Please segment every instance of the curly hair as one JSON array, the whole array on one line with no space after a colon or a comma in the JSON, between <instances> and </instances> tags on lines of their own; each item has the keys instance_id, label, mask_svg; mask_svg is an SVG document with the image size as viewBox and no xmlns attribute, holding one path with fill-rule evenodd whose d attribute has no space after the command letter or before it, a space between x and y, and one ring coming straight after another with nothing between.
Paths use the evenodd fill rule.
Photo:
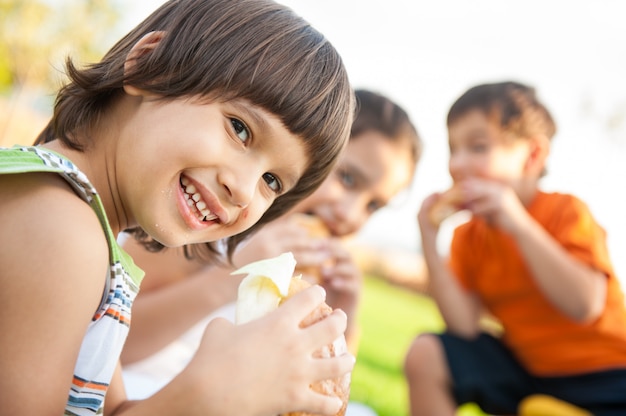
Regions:
<instances>
[{"instance_id":1,"label":"curly hair","mask_svg":"<svg viewBox=\"0 0 626 416\"><path fill-rule=\"evenodd\" d=\"M552 116L544 104L540 102L534 88L515 81L506 81L504 82L483 84L472 87L468 90L455 101L448 112L447 121L448 127L469 111L477 109L481 111L488 117L493 120L507 133L514 137L523 138L542 135L551 140L556 132L556 125Z\"/></svg>"}]
</instances>

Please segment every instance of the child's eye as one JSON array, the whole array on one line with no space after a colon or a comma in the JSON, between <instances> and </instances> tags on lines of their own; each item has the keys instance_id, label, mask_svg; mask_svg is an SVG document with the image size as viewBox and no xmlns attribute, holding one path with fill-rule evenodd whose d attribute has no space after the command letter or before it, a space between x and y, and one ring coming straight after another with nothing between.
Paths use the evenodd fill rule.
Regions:
<instances>
[{"instance_id":1,"label":"child's eye","mask_svg":"<svg viewBox=\"0 0 626 416\"><path fill-rule=\"evenodd\" d=\"M282 191L282 185L279 179L274 175L270 173L264 173L263 178L273 192L274 191L276 194L280 194Z\"/></svg>"},{"instance_id":2,"label":"child's eye","mask_svg":"<svg viewBox=\"0 0 626 416\"><path fill-rule=\"evenodd\" d=\"M484 143L476 143L471 146L471 150L474 152L478 153L482 153L488 150L488 145Z\"/></svg>"},{"instance_id":3,"label":"child's eye","mask_svg":"<svg viewBox=\"0 0 626 416\"><path fill-rule=\"evenodd\" d=\"M373 213L383 207L386 204L382 204L377 201L372 201L367 204L367 209L369 213Z\"/></svg>"},{"instance_id":4,"label":"child's eye","mask_svg":"<svg viewBox=\"0 0 626 416\"><path fill-rule=\"evenodd\" d=\"M243 143L246 143L250 137L250 132L246 125L241 121L235 118L231 118L230 120L232 125L235 132L239 138Z\"/></svg>"},{"instance_id":5,"label":"child's eye","mask_svg":"<svg viewBox=\"0 0 626 416\"><path fill-rule=\"evenodd\" d=\"M351 188L355 186L355 179L354 177L349 171L345 170L338 170L338 175L342 184L347 188Z\"/></svg>"}]
</instances>

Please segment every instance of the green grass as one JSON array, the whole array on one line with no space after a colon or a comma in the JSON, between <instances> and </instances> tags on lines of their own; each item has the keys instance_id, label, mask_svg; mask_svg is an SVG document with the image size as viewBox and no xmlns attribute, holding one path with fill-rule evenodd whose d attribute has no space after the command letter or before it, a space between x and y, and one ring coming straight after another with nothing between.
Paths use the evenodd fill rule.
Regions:
<instances>
[{"instance_id":1,"label":"green grass","mask_svg":"<svg viewBox=\"0 0 626 416\"><path fill-rule=\"evenodd\" d=\"M357 361L352 377L351 400L364 403L371 407L381 416L408 416L408 396L407 387L403 372L403 360L408 347L417 334L424 332L440 332L445 326L433 301L428 297L405 290L374 277L366 277L360 315L362 334ZM467 405L458 411L458 416L478 416L483 414L474 405Z\"/></svg>"}]
</instances>

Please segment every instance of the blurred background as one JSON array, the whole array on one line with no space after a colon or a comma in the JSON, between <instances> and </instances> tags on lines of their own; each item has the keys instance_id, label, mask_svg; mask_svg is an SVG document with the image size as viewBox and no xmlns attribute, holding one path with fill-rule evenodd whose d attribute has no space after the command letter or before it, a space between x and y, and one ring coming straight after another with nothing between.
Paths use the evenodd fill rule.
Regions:
<instances>
[{"instance_id":1,"label":"blurred background","mask_svg":"<svg viewBox=\"0 0 626 416\"><path fill-rule=\"evenodd\" d=\"M362 340L352 382L352 399L368 404L381 416L397 416L409 413L402 368L403 354L417 332L443 330L443 323L433 303L420 293L424 280L416 213L424 196L450 186L445 118L450 105L466 89L479 83L514 79L535 86L559 125L543 184L545 189L572 193L585 200L607 232L609 247L619 278L626 284L626 79L626 31L624 27L626 3L621 0L537 0L515 1L489 0L383 0L277 0L290 7L320 30L342 54L354 86L374 90L387 95L406 108L426 144L412 189L376 214L357 239L366 252L373 249L384 260L368 265L361 315ZM69 54L79 63L95 62L119 38L164 2L161 0L0 0L0 145L30 144L49 118L56 89L64 82L63 61ZM444 224L441 246L445 248L454 227L462 217ZM459 415L483 415L471 405L460 410Z\"/></svg>"},{"instance_id":2,"label":"blurred background","mask_svg":"<svg viewBox=\"0 0 626 416\"><path fill-rule=\"evenodd\" d=\"M362 232L359 240L387 254L388 264L380 266L400 278L412 279L419 268L419 238L415 216L423 197L450 185L445 117L450 104L466 89L478 83L512 79L534 85L555 116L558 126L549 161L549 173L543 184L546 189L571 192L585 200L608 233L609 246L619 277L626 282L626 193L622 192L626 168L626 32L623 28L626 4L620 0L503 1L497 0L442 0L435 2L407 0L281 0L326 35L343 56L354 86L371 89L389 95L408 111L425 142L424 152L412 190L397 199L392 206L379 212ZM29 143L48 118L55 90L63 81L63 61L69 54L80 62L95 61L121 36L161 4L164 0L0 0L0 143L6 145L16 142ZM452 227L443 231L444 246Z\"/></svg>"}]
</instances>

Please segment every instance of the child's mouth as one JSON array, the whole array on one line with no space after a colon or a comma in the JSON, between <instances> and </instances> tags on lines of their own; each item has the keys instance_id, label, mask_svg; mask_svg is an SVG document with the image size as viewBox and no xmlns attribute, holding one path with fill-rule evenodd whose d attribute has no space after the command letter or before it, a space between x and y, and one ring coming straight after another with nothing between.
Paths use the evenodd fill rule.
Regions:
<instances>
[{"instance_id":1,"label":"child's mouth","mask_svg":"<svg viewBox=\"0 0 626 416\"><path fill-rule=\"evenodd\" d=\"M180 184L182 186L185 199L189 207L193 208L193 209L197 216L200 221L211 221L218 220L218 217L209 210L208 210L205 202L202 198L200 194L196 189L194 185L185 177L181 176Z\"/></svg>"}]
</instances>

